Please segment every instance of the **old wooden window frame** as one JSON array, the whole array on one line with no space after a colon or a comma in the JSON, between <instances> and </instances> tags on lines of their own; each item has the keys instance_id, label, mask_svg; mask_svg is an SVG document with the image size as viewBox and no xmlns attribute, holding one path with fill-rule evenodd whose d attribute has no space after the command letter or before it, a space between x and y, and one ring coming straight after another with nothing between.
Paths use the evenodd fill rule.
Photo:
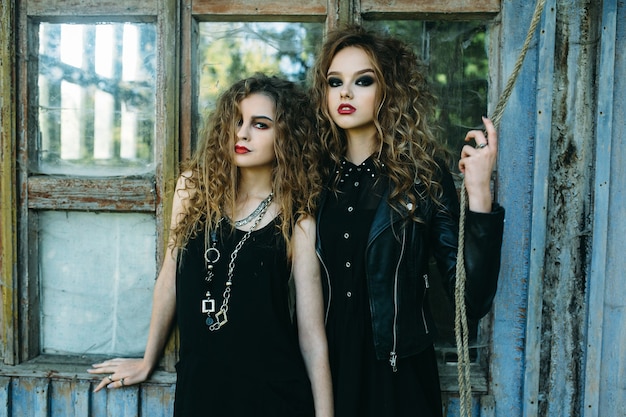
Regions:
<instances>
[{"instance_id":1,"label":"old wooden window frame","mask_svg":"<svg viewBox=\"0 0 626 417\"><path fill-rule=\"evenodd\" d=\"M133 0L122 3L47 0L21 2L18 9L17 30L17 78L18 82L17 109L18 134L15 140L18 144L16 181L21 192L17 197L17 281L19 290L13 341L15 351L5 357L5 362L21 363L40 356L39 314L40 302L36 236L31 231L37 228L30 228L37 220L37 210L64 210L69 211L150 213L155 216L158 254L154 257L160 261L168 232L169 206L165 204L175 173L178 157L178 127L177 123L178 85L177 55L170 52L177 50L178 34L175 29L177 20L177 5L174 0L160 1ZM18 169L29 166L29 147L36 141L37 130L32 121L31 89L36 85L36 59L26 59L38 53L29 49L29 45L37 44L34 40L39 22L59 23L146 22L155 24L157 36L155 124L155 172L150 174L130 177L81 178L50 175L30 175L28 171Z\"/></svg>"},{"instance_id":2,"label":"old wooden window frame","mask_svg":"<svg viewBox=\"0 0 626 417\"><path fill-rule=\"evenodd\" d=\"M370 20L418 19L422 20L471 19L491 19L500 12L500 0L488 0L478 3L461 0L428 1L400 0L390 3L383 0L316 0L312 2L293 1L293 6L287 7L284 0L247 0L239 2L224 0L130 0L123 2L76 0L24 0L17 5L16 50L17 86L11 86L11 92L15 90L15 136L2 135L3 150L9 150L16 144L17 161L14 166L3 158L3 172L10 171L20 193L5 193L9 188L3 178L2 204L16 207L11 217L3 210L2 244L10 256L3 256L1 272L12 277L3 277L4 282L13 282L10 298L3 295L3 312L11 314L12 319L2 319L2 358L5 364L14 365L36 358L39 354L39 338L37 330L38 298L37 275L29 259L36 258L36 248L28 232L33 210L40 209L127 211L152 212L157 218L157 257L159 266L168 232L170 186L177 173L178 162L191 154L195 122L195 60L193 48L198 22L210 20L245 21L310 21L325 22L326 28L331 29L343 23ZM166 95L157 95L156 110L157 166L155 178L123 178L112 181L105 179L68 179L28 177L18 167L28 166L27 144L32 133L28 125L28 42L30 22L40 21L82 23L116 21L154 22L158 29L157 89ZM176 361L176 336L167 346L164 361L165 368L171 372ZM454 370L447 372L442 372L442 389L455 391ZM70 191L76 187L87 187L96 198L82 199ZM479 379L475 385L480 392L486 385L486 370L478 369ZM6 261L20 260L16 268L8 265ZM16 142L7 147L7 141Z\"/></svg>"}]
</instances>

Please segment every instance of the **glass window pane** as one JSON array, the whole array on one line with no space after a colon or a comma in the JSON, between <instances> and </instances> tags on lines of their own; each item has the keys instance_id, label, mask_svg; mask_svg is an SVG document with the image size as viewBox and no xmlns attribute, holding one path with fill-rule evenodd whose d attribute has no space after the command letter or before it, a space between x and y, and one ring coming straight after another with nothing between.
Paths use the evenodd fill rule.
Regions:
<instances>
[{"instance_id":1,"label":"glass window pane","mask_svg":"<svg viewBox=\"0 0 626 417\"><path fill-rule=\"evenodd\" d=\"M31 171L49 174L104 176L140 174L154 171L155 89L155 27L151 24L116 23L91 25L41 23L39 29L39 72L38 76L39 140L32 155Z\"/></svg>"},{"instance_id":2,"label":"glass window pane","mask_svg":"<svg viewBox=\"0 0 626 417\"><path fill-rule=\"evenodd\" d=\"M41 292L41 342L43 353L58 354L100 354L141 355L145 347L149 326L153 287L156 274L156 228L154 215L148 214L62 212L47 211L39 213L39 269Z\"/></svg>"},{"instance_id":3,"label":"glass window pane","mask_svg":"<svg viewBox=\"0 0 626 417\"><path fill-rule=\"evenodd\" d=\"M252 75L256 72L263 72L269 75L279 75L291 80L304 82L309 69L313 64L316 47L323 35L324 23L264 22L201 22L199 26L198 57L199 90L198 107L200 112L213 108L217 96L221 91L240 79Z\"/></svg>"},{"instance_id":4,"label":"glass window pane","mask_svg":"<svg viewBox=\"0 0 626 417\"><path fill-rule=\"evenodd\" d=\"M457 159L463 145L466 131L481 126L481 116L487 114L488 71L487 40L487 24L483 21L369 21L364 23L367 27L388 32L412 45L418 57L423 63L433 91L438 99L437 123L440 129L442 138Z\"/></svg>"}]
</instances>

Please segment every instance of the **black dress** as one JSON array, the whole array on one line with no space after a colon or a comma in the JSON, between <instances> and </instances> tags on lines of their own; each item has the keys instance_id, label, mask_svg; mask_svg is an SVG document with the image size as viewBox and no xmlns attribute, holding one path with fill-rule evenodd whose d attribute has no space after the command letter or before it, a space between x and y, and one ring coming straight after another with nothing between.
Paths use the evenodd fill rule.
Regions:
<instances>
[{"instance_id":1,"label":"black dress","mask_svg":"<svg viewBox=\"0 0 626 417\"><path fill-rule=\"evenodd\" d=\"M374 347L368 292L365 275L365 251L370 227L379 204L385 204L381 197L384 186L383 179L379 179L373 160L369 158L358 166L344 160L336 174L339 178L338 195L330 192L322 213L319 225L323 252L327 255L327 264L334 294L327 321L327 332L335 405L335 417L438 417L442 414L439 381L435 352L432 346L419 354L398 360L397 372L393 372L388 360L377 360Z\"/></svg>"},{"instance_id":2,"label":"black dress","mask_svg":"<svg viewBox=\"0 0 626 417\"><path fill-rule=\"evenodd\" d=\"M229 225L218 229L218 246L221 256L214 269L215 274L210 284L205 281L204 238L202 234L188 243L186 250L182 252L177 275L177 319L180 335L180 359L177 365L177 380L174 413L175 417L222 417L277 416L308 417L314 415L311 389L299 348L296 328L291 319L288 298L288 281L290 274L290 266L287 261L284 241L274 222L252 233L239 252L235 262L233 282L228 313L228 323L216 331L210 331L206 323L207 315L201 311L208 289L215 299L217 309L222 303L228 265L232 251L245 233L237 229L231 234Z\"/></svg>"}]
</instances>

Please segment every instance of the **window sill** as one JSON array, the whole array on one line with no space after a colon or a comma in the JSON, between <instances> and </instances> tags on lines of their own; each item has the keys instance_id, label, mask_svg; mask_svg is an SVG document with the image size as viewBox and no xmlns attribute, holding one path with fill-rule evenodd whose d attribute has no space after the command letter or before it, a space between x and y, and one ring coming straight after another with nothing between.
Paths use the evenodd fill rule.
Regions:
<instances>
[{"instance_id":1,"label":"window sill","mask_svg":"<svg viewBox=\"0 0 626 417\"><path fill-rule=\"evenodd\" d=\"M441 391L445 393L458 393L458 378L457 363L438 363L439 370ZM485 394L488 392L487 373L485 369L476 363L472 363L470 366L470 380L472 393L477 394Z\"/></svg>"},{"instance_id":2,"label":"window sill","mask_svg":"<svg viewBox=\"0 0 626 417\"><path fill-rule=\"evenodd\" d=\"M108 358L102 357L84 357L48 355L42 355L32 360L16 366L0 365L0 376L40 378L47 378L61 380L77 380L96 381L100 377L86 372L92 364ZM458 393L458 380L456 363L439 363L439 370L442 393ZM477 364L472 362L470 373L472 392L476 394L486 394L488 390L486 370ZM157 369L144 384L153 385L171 385L176 383L176 373Z\"/></svg>"},{"instance_id":3,"label":"window sill","mask_svg":"<svg viewBox=\"0 0 626 417\"><path fill-rule=\"evenodd\" d=\"M60 380L75 380L96 381L103 376L98 375L94 375L87 372L92 364L108 358L99 357L42 355L27 362L15 366L5 365L0 365L0 376L38 378L44 378ZM144 384L151 385L173 385L176 381L176 374L157 369Z\"/></svg>"}]
</instances>

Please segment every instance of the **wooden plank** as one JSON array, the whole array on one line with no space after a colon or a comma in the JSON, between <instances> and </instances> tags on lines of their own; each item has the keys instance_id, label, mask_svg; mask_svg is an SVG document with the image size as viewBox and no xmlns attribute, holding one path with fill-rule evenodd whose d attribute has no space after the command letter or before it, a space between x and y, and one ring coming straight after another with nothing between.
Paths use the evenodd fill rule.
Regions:
<instances>
[{"instance_id":1,"label":"wooden plank","mask_svg":"<svg viewBox=\"0 0 626 417\"><path fill-rule=\"evenodd\" d=\"M326 17L327 9L327 0L314 0L288 3L280 0L245 0L234 2L231 0L194 0L192 7L192 14L207 17L212 16L219 16L220 19L224 19L241 20L243 16L256 21L269 21L273 20L284 21L303 21L313 19L319 22Z\"/></svg>"},{"instance_id":2,"label":"wooden plank","mask_svg":"<svg viewBox=\"0 0 626 417\"><path fill-rule=\"evenodd\" d=\"M626 53L626 2L620 1L614 4L616 35L611 48L607 48L605 53L613 51L615 58L613 71L610 75L602 66L598 71L600 78L605 77L613 80L612 122L610 122L612 131L611 153L607 156L611 161L609 213L608 211L607 263L605 271L603 332L601 346L602 350L600 374L599 416L608 416L621 413L626 416L626 343L626 297L626 282L623 277L626 269L626 258L623 253L626 246L626 217L624 208L626 206L626 134ZM613 24L613 16L609 17L612 6L604 2L603 6L607 8L604 15ZM608 64L605 57L601 57L601 63ZM611 39L608 35L607 42Z\"/></svg>"},{"instance_id":3,"label":"wooden plank","mask_svg":"<svg viewBox=\"0 0 626 417\"><path fill-rule=\"evenodd\" d=\"M51 17L62 17L66 19L78 16L92 16L101 18L104 16L123 16L126 20L132 16L154 16L157 14L158 0L127 0L123 1L115 0L100 0L96 2L85 0L28 0L26 4L28 16Z\"/></svg>"},{"instance_id":4,"label":"wooden plank","mask_svg":"<svg viewBox=\"0 0 626 417\"><path fill-rule=\"evenodd\" d=\"M179 120L180 126L180 160L184 161L190 158L192 153L192 141L195 140L194 122L197 109L197 79L196 42L198 35L198 23L192 16L191 12L192 6L191 7L192 0L183 0L183 5L181 11L181 52L180 97L180 116Z\"/></svg>"},{"instance_id":5,"label":"wooden plank","mask_svg":"<svg viewBox=\"0 0 626 417\"><path fill-rule=\"evenodd\" d=\"M458 372L456 363L440 363L438 365L440 380L440 386L442 393L457 395L459 391L458 384ZM486 371L485 367L473 362L470 366L470 379L472 391L475 394L486 394L488 390Z\"/></svg>"},{"instance_id":6,"label":"wooden plank","mask_svg":"<svg viewBox=\"0 0 626 417\"><path fill-rule=\"evenodd\" d=\"M361 12L364 17L381 19L386 18L395 18L408 19L417 17L422 18L426 17L435 18L451 17L464 19L470 17L476 18L492 16L500 12L500 0L486 0L478 2L474 0L443 0L439 1L425 0L361 0Z\"/></svg>"},{"instance_id":7,"label":"wooden plank","mask_svg":"<svg viewBox=\"0 0 626 417\"><path fill-rule=\"evenodd\" d=\"M527 291L529 271L529 261L532 200L534 138L536 119L536 103L537 95L536 82L537 52L534 48L529 51L499 127L498 174L497 201L506 208L506 219L501 256L500 278L493 308L493 322L489 363L490 392L496 398L494 415L499 416L521 416L526 335ZM496 85L505 83L507 75L511 73L527 31L534 9L534 2L503 2L502 18L490 30L490 70L495 82L490 83L490 92L502 91ZM520 126L524 126L524 140L507 139L520 137ZM493 105L498 100L489 99ZM501 62L491 62L495 58Z\"/></svg>"},{"instance_id":8,"label":"wooden plank","mask_svg":"<svg viewBox=\"0 0 626 417\"><path fill-rule=\"evenodd\" d=\"M583 417L596 417L604 415L600 408L600 396L602 381L605 377L602 373L603 356L605 352L603 348L605 305L607 275L609 223L610 216L611 152L613 137L613 119L614 87L617 29L617 2L602 2L602 18L600 30L599 70L602 75L597 78L597 90L596 133L594 199L591 268L589 276L587 332L585 348ZM613 403L607 405L606 414L616 410ZM623 271L613 271L621 275ZM617 366L617 363L611 362L612 366ZM616 346L610 346L612 351ZM619 344L624 344L622 339Z\"/></svg>"},{"instance_id":9,"label":"wooden plank","mask_svg":"<svg viewBox=\"0 0 626 417\"><path fill-rule=\"evenodd\" d=\"M157 156L157 181L156 185L157 195L156 213L157 217L157 259L159 264L162 262L169 236L171 212L171 202L178 172L179 160L179 148L181 140L180 122L180 101L182 96L186 101L196 100L195 96L184 96L185 91L182 86L181 69L181 58L184 54L181 50L181 19L185 19L186 14L179 13L178 0L167 0L160 3L162 7L159 14L159 20L158 31L160 40L159 45L159 77L157 81L157 114L156 136ZM163 354L163 363L167 371L174 371L174 367L177 360L177 339L172 335ZM191 82L191 78L186 78L187 82Z\"/></svg>"},{"instance_id":10,"label":"wooden plank","mask_svg":"<svg viewBox=\"0 0 626 417\"><path fill-rule=\"evenodd\" d=\"M71 356L41 355L41 356L19 365L13 366L0 365L0 376L22 378L26 378L30 377L34 378L54 380L77 380L91 382L97 381L101 378L88 373L87 370L94 363L107 359L107 358L99 356L76 358ZM162 370L157 370L145 384L167 386L174 384L176 380L176 373L166 372Z\"/></svg>"},{"instance_id":11,"label":"wooden plank","mask_svg":"<svg viewBox=\"0 0 626 417\"><path fill-rule=\"evenodd\" d=\"M556 33L556 0L547 0L544 10L544 16L538 32L538 47L537 104L537 123L535 129L534 175L531 232L531 243L528 285L528 293L527 336L525 350L524 396L523 417L538 416L540 370L541 364L541 342L542 338L541 323L543 303L542 299L547 232L548 182L549 173L551 166L550 161L554 72L554 53Z\"/></svg>"},{"instance_id":12,"label":"wooden plank","mask_svg":"<svg viewBox=\"0 0 626 417\"><path fill-rule=\"evenodd\" d=\"M15 206L16 202L15 149L15 117L16 113L14 75L15 56L14 17L16 11L14 7L15 2L3 2L0 6L0 70L0 301L2 305L0 311L0 362L13 363L16 354L15 341L16 306L17 302L15 288L17 256L16 225L17 224Z\"/></svg>"},{"instance_id":13,"label":"wooden plank","mask_svg":"<svg viewBox=\"0 0 626 417\"><path fill-rule=\"evenodd\" d=\"M153 179L91 179L38 176L28 178L28 208L42 210L90 210L155 212L158 201Z\"/></svg>"},{"instance_id":14,"label":"wooden plank","mask_svg":"<svg viewBox=\"0 0 626 417\"><path fill-rule=\"evenodd\" d=\"M39 353L39 316L38 281L38 247L29 243L37 241L36 228L36 214L30 217L27 202L27 170L16 168L16 215L19 220L16 236L18 242L16 283L14 287L18 301L13 314L16 318L15 364L30 359ZM17 82L15 143L16 149L16 167L29 167L28 149L37 142L36 122L37 112L36 95L30 94L28 86L37 85L38 74L37 61L29 51L29 46L38 51L38 31L36 26L30 24L25 8L27 4L20 2L20 7L17 12L16 43Z\"/></svg>"}]
</instances>

